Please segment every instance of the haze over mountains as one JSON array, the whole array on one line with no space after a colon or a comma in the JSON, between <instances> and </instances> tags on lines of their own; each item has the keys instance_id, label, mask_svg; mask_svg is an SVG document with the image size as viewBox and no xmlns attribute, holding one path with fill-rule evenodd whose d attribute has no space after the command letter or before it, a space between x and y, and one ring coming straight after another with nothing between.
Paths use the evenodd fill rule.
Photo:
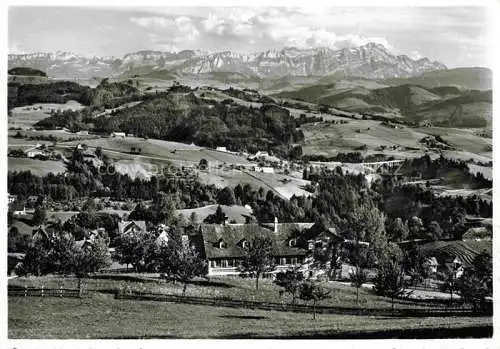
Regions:
<instances>
[{"instance_id":1,"label":"haze over mountains","mask_svg":"<svg viewBox=\"0 0 500 349\"><path fill-rule=\"evenodd\" d=\"M426 72L446 69L445 64L425 58L415 60L405 55L393 55L381 44L370 43L363 46L338 50L322 47L307 49L288 47L281 50L270 50L248 54L237 53L230 51L211 53L189 50L178 52L143 51L127 54L123 58L107 57L89 57L67 52L23 54L9 54L9 67L27 66L45 71L49 75L57 78L74 77L99 77L129 73L145 73L165 70L173 74L201 74L223 72L232 72L258 78L278 78L288 76L323 76L340 74L371 79L404 78L416 76Z\"/></svg>"}]
</instances>

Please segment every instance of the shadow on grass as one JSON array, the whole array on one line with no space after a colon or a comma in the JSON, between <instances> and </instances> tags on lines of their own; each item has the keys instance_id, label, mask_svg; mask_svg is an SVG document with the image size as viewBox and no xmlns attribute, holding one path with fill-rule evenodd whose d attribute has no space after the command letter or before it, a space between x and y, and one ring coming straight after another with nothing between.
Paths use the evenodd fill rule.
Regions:
<instances>
[{"instance_id":1,"label":"shadow on grass","mask_svg":"<svg viewBox=\"0 0 500 349\"><path fill-rule=\"evenodd\" d=\"M435 328L413 329L398 330L362 331L349 331L343 332L333 331L309 332L296 335L283 336L261 335L254 333L243 333L219 336L213 338L228 339L318 339L426 339L449 338L491 338L493 333L493 326L469 326L471 327L453 328Z\"/></svg>"},{"instance_id":2,"label":"shadow on grass","mask_svg":"<svg viewBox=\"0 0 500 349\"><path fill-rule=\"evenodd\" d=\"M268 319L268 317L263 316L241 315L242 316L236 315L222 315L218 317L224 318L241 319L254 320L259 320Z\"/></svg>"},{"instance_id":3,"label":"shadow on grass","mask_svg":"<svg viewBox=\"0 0 500 349\"><path fill-rule=\"evenodd\" d=\"M129 339L132 340L137 339L135 340L146 339L181 339L181 337L169 335L146 335L142 336L112 336L100 337L97 339L108 339L125 340Z\"/></svg>"},{"instance_id":4,"label":"shadow on grass","mask_svg":"<svg viewBox=\"0 0 500 349\"><path fill-rule=\"evenodd\" d=\"M132 275L109 274L108 274L97 274L90 277L92 279L110 280L115 281L120 281L139 282L156 282L160 279L156 279L138 276Z\"/></svg>"},{"instance_id":5,"label":"shadow on grass","mask_svg":"<svg viewBox=\"0 0 500 349\"><path fill-rule=\"evenodd\" d=\"M204 286L208 286L226 288L234 288L235 286L224 282L207 280L193 280L188 283L191 285Z\"/></svg>"}]
</instances>

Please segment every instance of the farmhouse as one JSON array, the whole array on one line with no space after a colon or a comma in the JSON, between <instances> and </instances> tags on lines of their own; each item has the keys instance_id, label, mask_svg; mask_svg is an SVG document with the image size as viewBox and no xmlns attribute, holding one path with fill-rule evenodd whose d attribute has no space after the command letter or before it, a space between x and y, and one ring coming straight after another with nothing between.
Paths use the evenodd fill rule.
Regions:
<instances>
[{"instance_id":1,"label":"farmhouse","mask_svg":"<svg viewBox=\"0 0 500 349\"><path fill-rule=\"evenodd\" d=\"M332 244L342 244L344 240L336 235L334 230L326 228L320 224L308 223L278 223L276 218L274 223L260 224L255 223L247 224L201 224L199 230L201 255L208 260L208 275L236 275L240 274L238 267L246 250L255 238L268 237L272 239L272 253L275 260L276 269L273 273L292 268L297 268L312 277L317 274L312 268L310 258L314 249L327 247Z\"/></svg>"},{"instance_id":2,"label":"farmhouse","mask_svg":"<svg viewBox=\"0 0 500 349\"><path fill-rule=\"evenodd\" d=\"M37 143L38 144L34 147L25 150L25 153L28 158L33 158L37 156L48 157L50 157L52 153L46 148L45 144L41 144Z\"/></svg>"},{"instance_id":3,"label":"farmhouse","mask_svg":"<svg viewBox=\"0 0 500 349\"><path fill-rule=\"evenodd\" d=\"M112 132L111 134L110 132L110 137L126 137L126 133L124 132Z\"/></svg>"},{"instance_id":4,"label":"farmhouse","mask_svg":"<svg viewBox=\"0 0 500 349\"><path fill-rule=\"evenodd\" d=\"M118 222L118 232L120 235L125 234L136 234L142 232L146 232L146 225L145 221L122 221Z\"/></svg>"},{"instance_id":5,"label":"farmhouse","mask_svg":"<svg viewBox=\"0 0 500 349\"><path fill-rule=\"evenodd\" d=\"M219 151L224 152L228 152L227 148L225 147L217 147L216 150Z\"/></svg>"},{"instance_id":6,"label":"farmhouse","mask_svg":"<svg viewBox=\"0 0 500 349\"><path fill-rule=\"evenodd\" d=\"M256 172L269 173L274 173L274 168L272 167L262 167L254 166L253 165L252 170Z\"/></svg>"}]
</instances>

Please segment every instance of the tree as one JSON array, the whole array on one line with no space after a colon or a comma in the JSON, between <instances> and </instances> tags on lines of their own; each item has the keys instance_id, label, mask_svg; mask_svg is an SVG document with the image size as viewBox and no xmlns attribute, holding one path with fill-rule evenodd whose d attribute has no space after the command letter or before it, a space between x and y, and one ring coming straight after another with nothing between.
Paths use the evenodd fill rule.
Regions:
<instances>
[{"instance_id":1,"label":"tree","mask_svg":"<svg viewBox=\"0 0 500 349\"><path fill-rule=\"evenodd\" d=\"M217 201L220 205L224 205L231 206L235 204L236 200L235 195L233 191L230 187L225 187L219 194L217 200Z\"/></svg>"},{"instance_id":2,"label":"tree","mask_svg":"<svg viewBox=\"0 0 500 349\"><path fill-rule=\"evenodd\" d=\"M159 249L159 271L166 274L173 279L183 283L183 288L182 295L185 296L188 282L195 277L204 276L207 272L207 267L206 263L195 250L194 248L183 243L180 235L176 231L171 237L166 245L162 245Z\"/></svg>"},{"instance_id":3,"label":"tree","mask_svg":"<svg viewBox=\"0 0 500 349\"><path fill-rule=\"evenodd\" d=\"M150 259L149 253L152 251L151 245L155 244L155 236L149 232L142 232L138 233L134 233L124 234L118 237L115 241L116 246L113 258L120 263L128 265L132 265L135 271L142 271L147 269L147 265L146 261Z\"/></svg>"},{"instance_id":4,"label":"tree","mask_svg":"<svg viewBox=\"0 0 500 349\"><path fill-rule=\"evenodd\" d=\"M111 264L111 260L106 241L100 237L92 241L91 246L82 246L75 248L72 260L72 267L75 275L80 278L88 277L89 274L97 272L107 267Z\"/></svg>"},{"instance_id":5,"label":"tree","mask_svg":"<svg viewBox=\"0 0 500 349\"><path fill-rule=\"evenodd\" d=\"M111 262L110 254L109 254L107 242L102 237L94 240L90 246L78 246L73 248L71 259L71 269L78 279L78 287L80 295L81 296L83 292L83 279L88 277L90 273L94 273L110 266Z\"/></svg>"},{"instance_id":6,"label":"tree","mask_svg":"<svg viewBox=\"0 0 500 349\"><path fill-rule=\"evenodd\" d=\"M386 261L379 266L377 271L377 275L374 282L375 290L379 295L387 296L391 298L391 307L394 312L394 299L399 296L404 292L405 286L404 273L401 267L397 261Z\"/></svg>"},{"instance_id":7,"label":"tree","mask_svg":"<svg viewBox=\"0 0 500 349\"><path fill-rule=\"evenodd\" d=\"M388 230L389 236L391 236L392 240L395 241L402 241L407 239L409 231L408 232L408 227L406 226L401 218L397 217L397 218L393 220L389 226Z\"/></svg>"},{"instance_id":8,"label":"tree","mask_svg":"<svg viewBox=\"0 0 500 349\"><path fill-rule=\"evenodd\" d=\"M190 216L189 220L189 224L194 226L198 225L198 217L195 211L193 211Z\"/></svg>"},{"instance_id":9,"label":"tree","mask_svg":"<svg viewBox=\"0 0 500 349\"><path fill-rule=\"evenodd\" d=\"M350 277L352 286L356 287L356 302L358 305L359 295L359 289L367 280L367 274L363 269L358 266L355 269L354 273L352 273Z\"/></svg>"},{"instance_id":10,"label":"tree","mask_svg":"<svg viewBox=\"0 0 500 349\"><path fill-rule=\"evenodd\" d=\"M205 219L204 222L208 224L223 224L227 218L227 217L223 211L222 210L221 206L219 205L217 208L215 213L213 214L208 215Z\"/></svg>"},{"instance_id":11,"label":"tree","mask_svg":"<svg viewBox=\"0 0 500 349\"><path fill-rule=\"evenodd\" d=\"M35 225L41 225L45 223L47 219L47 213L46 209L40 206L38 206L37 208L36 206L32 219L32 224Z\"/></svg>"},{"instance_id":12,"label":"tree","mask_svg":"<svg viewBox=\"0 0 500 349\"><path fill-rule=\"evenodd\" d=\"M452 263L447 264L444 272L442 272L440 276L443 280L443 282L440 287L443 292L449 292L450 296L450 300L449 305L451 306L453 302L453 293L458 291L458 282L457 273L460 268L458 264Z\"/></svg>"},{"instance_id":13,"label":"tree","mask_svg":"<svg viewBox=\"0 0 500 349\"><path fill-rule=\"evenodd\" d=\"M313 301L313 320L317 319L316 318L316 303L322 300L329 298L331 291L321 284L315 281L309 281L301 284L299 295L300 298L305 301Z\"/></svg>"},{"instance_id":14,"label":"tree","mask_svg":"<svg viewBox=\"0 0 500 349\"><path fill-rule=\"evenodd\" d=\"M403 267L405 271L411 278L412 284L416 287L418 283L426 279L429 275L429 266L425 257L421 252L420 248L416 243L412 243L403 253Z\"/></svg>"},{"instance_id":15,"label":"tree","mask_svg":"<svg viewBox=\"0 0 500 349\"><path fill-rule=\"evenodd\" d=\"M209 161L204 158L202 158L199 163L199 167L201 170L205 170L208 169L209 163L207 162Z\"/></svg>"},{"instance_id":16,"label":"tree","mask_svg":"<svg viewBox=\"0 0 500 349\"><path fill-rule=\"evenodd\" d=\"M439 240L441 239L443 231L437 221L431 221L428 226L427 233L427 237L432 240L434 241Z\"/></svg>"},{"instance_id":17,"label":"tree","mask_svg":"<svg viewBox=\"0 0 500 349\"><path fill-rule=\"evenodd\" d=\"M97 148L96 146L95 153L95 154L98 159L102 159L103 153L102 149L99 145Z\"/></svg>"},{"instance_id":18,"label":"tree","mask_svg":"<svg viewBox=\"0 0 500 349\"><path fill-rule=\"evenodd\" d=\"M422 220L418 217L414 216L408 221L408 225L411 239L419 238L421 232L423 228L423 224Z\"/></svg>"},{"instance_id":19,"label":"tree","mask_svg":"<svg viewBox=\"0 0 500 349\"><path fill-rule=\"evenodd\" d=\"M464 302L473 305L473 311L480 309L484 311L487 310L486 305L486 297L490 296L491 297L493 293L493 274L492 256L484 252L474 258L472 265L465 269L458 281L458 289Z\"/></svg>"},{"instance_id":20,"label":"tree","mask_svg":"<svg viewBox=\"0 0 500 349\"><path fill-rule=\"evenodd\" d=\"M258 282L260 277L265 273L271 272L275 269L274 260L272 253L272 240L268 237L255 237L249 247L245 250L242 262L239 267L241 274L247 274L256 279L256 289L258 289Z\"/></svg>"},{"instance_id":21,"label":"tree","mask_svg":"<svg viewBox=\"0 0 500 349\"><path fill-rule=\"evenodd\" d=\"M286 271L277 273L274 282L277 286L282 287L284 291L290 294L292 298L291 304L295 304L296 297L300 288L304 278L302 273L296 270L288 270Z\"/></svg>"}]
</instances>

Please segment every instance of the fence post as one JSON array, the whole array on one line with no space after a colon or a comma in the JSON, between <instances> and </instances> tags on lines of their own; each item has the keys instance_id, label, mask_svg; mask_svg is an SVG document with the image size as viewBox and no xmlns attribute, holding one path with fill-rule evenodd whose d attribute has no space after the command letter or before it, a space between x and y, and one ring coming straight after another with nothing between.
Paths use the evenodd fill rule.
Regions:
<instances>
[{"instance_id":1,"label":"fence post","mask_svg":"<svg viewBox=\"0 0 500 349\"><path fill-rule=\"evenodd\" d=\"M27 294L27 285L25 285L24 295L26 298Z\"/></svg>"},{"instance_id":2,"label":"fence post","mask_svg":"<svg viewBox=\"0 0 500 349\"><path fill-rule=\"evenodd\" d=\"M42 284L41 293L42 298L44 295L44 287Z\"/></svg>"}]
</instances>

